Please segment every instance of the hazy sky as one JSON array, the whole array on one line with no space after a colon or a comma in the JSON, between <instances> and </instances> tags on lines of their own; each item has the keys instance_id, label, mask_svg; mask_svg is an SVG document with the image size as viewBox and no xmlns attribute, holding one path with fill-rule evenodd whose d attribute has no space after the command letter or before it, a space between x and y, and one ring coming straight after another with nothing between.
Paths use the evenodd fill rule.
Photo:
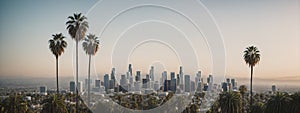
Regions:
<instances>
[{"instance_id":1,"label":"hazy sky","mask_svg":"<svg viewBox=\"0 0 300 113\"><path fill-rule=\"evenodd\" d=\"M105 0L95 6L98 1L43 1L31 0L21 1L1 0L0 7L1 16L0 21L0 77L11 76L31 76L54 77L55 71L55 59L48 47L48 41L54 33L63 33L67 38L68 46L65 52L60 58L60 76L72 76L73 72L74 42L67 32L65 24L68 16L76 12L81 12L88 17L90 28L87 33L93 33L100 37L101 45L100 50L93 59L92 75L110 73L111 66L118 67L117 71L121 73L125 70L127 63L132 63L134 68L147 74L150 65L157 67L157 74L164 70L173 71L178 72L179 65L188 64L184 67L186 74L195 74L197 70L201 70L205 76L209 74L213 73L213 64L218 62L213 62L213 57L210 45L207 41L192 25L184 16L159 7L142 7L129 10L119 16L105 27L105 24L118 12L128 8L132 5L137 4L142 1L123 0L119 1ZM242 57L244 48L250 45L256 45L261 52L261 61L255 68L255 77L264 78L300 77L300 2L296 0L292 1L277 0L237 1L221 1L201 0L204 6L209 10L209 14L214 17L216 24L219 28L220 32L214 31L207 31L203 33L219 33L223 36L225 55L226 68L225 75L236 77L249 77L249 69ZM168 1L145 1L145 4L153 4L157 5L161 4L168 5L178 11L188 10L183 14L190 15L194 15L193 19L197 19L195 23L202 24L198 26L204 31L210 24L206 22L209 17L194 9L202 6L199 4L193 4L190 10L184 8L190 4L182 1L176 4L172 0ZM85 76L87 72L87 64L88 58L80 47L80 75Z\"/></svg>"}]
</instances>

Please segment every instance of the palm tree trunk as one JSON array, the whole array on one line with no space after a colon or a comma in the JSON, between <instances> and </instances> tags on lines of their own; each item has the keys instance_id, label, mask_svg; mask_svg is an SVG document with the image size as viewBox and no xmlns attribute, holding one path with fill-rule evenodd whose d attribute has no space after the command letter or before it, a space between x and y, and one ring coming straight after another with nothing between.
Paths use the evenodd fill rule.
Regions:
<instances>
[{"instance_id":1,"label":"palm tree trunk","mask_svg":"<svg viewBox=\"0 0 300 113\"><path fill-rule=\"evenodd\" d=\"M251 66L251 74L250 87L250 106L252 106L253 98L252 86L253 74L253 66Z\"/></svg>"},{"instance_id":2,"label":"palm tree trunk","mask_svg":"<svg viewBox=\"0 0 300 113\"><path fill-rule=\"evenodd\" d=\"M91 105L90 104L90 67L91 63L90 65L91 61L91 55L89 55L89 60L88 73L88 102L87 106Z\"/></svg>"},{"instance_id":3,"label":"palm tree trunk","mask_svg":"<svg viewBox=\"0 0 300 113\"><path fill-rule=\"evenodd\" d=\"M58 56L56 56L56 80L57 84L56 82L57 86L57 94L59 94L59 88L58 75Z\"/></svg>"},{"instance_id":4,"label":"palm tree trunk","mask_svg":"<svg viewBox=\"0 0 300 113\"><path fill-rule=\"evenodd\" d=\"M76 113L78 113L78 42L76 39L76 99L75 97L76 103Z\"/></svg>"}]
</instances>

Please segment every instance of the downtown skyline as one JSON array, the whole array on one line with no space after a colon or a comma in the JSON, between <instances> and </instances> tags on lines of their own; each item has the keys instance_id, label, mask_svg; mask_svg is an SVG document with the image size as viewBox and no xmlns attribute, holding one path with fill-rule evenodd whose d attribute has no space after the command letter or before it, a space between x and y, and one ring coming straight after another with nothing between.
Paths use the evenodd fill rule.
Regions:
<instances>
[{"instance_id":1,"label":"downtown skyline","mask_svg":"<svg viewBox=\"0 0 300 113\"><path fill-rule=\"evenodd\" d=\"M273 79L277 78L292 77L291 80L296 79L300 80L300 63L299 31L300 27L299 16L299 1L288 2L282 1L231 2L223 3L219 3L211 1L201 1L208 9L214 17L219 27L222 34L225 47L226 59L225 58L226 65L225 74L234 77L249 78L249 68L244 62L242 57L243 51L248 45L256 45L261 50L262 56L261 62L255 68L255 78ZM55 77L53 56L49 52L46 39L50 39L51 34L61 32L67 37L66 39L69 45L66 49L66 52L60 57L60 75L65 77L74 75L73 66L74 42L69 36L65 27L66 17L74 12L81 12L87 16L88 21L98 17L89 16L87 11L98 1L84 2L71 2L79 8L75 10L68 6L63 6L69 2L54 3L54 2L43 3L38 1L23 1L15 2L1 1L1 13L5 14L1 21L1 33L0 39L1 47L0 51L1 55L0 60L0 77L20 76L37 77ZM161 58L166 55L174 55L168 48L158 43L148 43L138 48L129 63L133 64L135 69L140 70L144 73L148 73L148 69L152 65L163 68L165 65L168 72L177 71L181 63L175 62L176 58L172 57L168 59ZM100 37L101 48L93 60L91 76L101 75L101 79L105 73L109 73L112 67L108 59L110 54L107 48L111 45L109 37ZM186 69L185 73L193 75L199 70L203 71L203 75L208 75L212 73L212 61L209 49L204 42L199 42L204 45L196 46L200 48L197 53L200 66L192 70ZM80 47L80 76L86 76L87 68L87 57ZM152 58L160 58L161 61L155 59L143 60L143 55L145 50L153 53ZM98 26L90 22L91 28L95 31L104 26ZM51 9L53 5L59 5L58 9ZM266 6L261 4L271 4ZM23 18L28 16L33 18ZM93 30L88 31L88 33L93 32ZM95 32L97 36L100 32ZM250 6L248 7L240 7L242 6ZM22 23L19 19L23 19ZM197 11L194 12L196 16ZM42 27L46 29L39 29ZM125 73L121 71L118 73Z\"/></svg>"}]
</instances>

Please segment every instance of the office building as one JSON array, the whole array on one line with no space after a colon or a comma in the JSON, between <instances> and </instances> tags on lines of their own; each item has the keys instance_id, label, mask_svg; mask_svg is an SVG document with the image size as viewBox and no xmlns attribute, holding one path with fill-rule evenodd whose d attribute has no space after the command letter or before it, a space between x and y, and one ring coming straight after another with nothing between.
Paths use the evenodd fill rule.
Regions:
<instances>
[{"instance_id":1,"label":"office building","mask_svg":"<svg viewBox=\"0 0 300 113\"><path fill-rule=\"evenodd\" d=\"M45 95L47 94L47 86L40 86L40 94Z\"/></svg>"},{"instance_id":2,"label":"office building","mask_svg":"<svg viewBox=\"0 0 300 113\"><path fill-rule=\"evenodd\" d=\"M186 92L190 92L191 90L190 76L191 75L185 75L184 78L185 83L184 81L185 85L184 83L185 88L184 91Z\"/></svg>"},{"instance_id":3,"label":"office building","mask_svg":"<svg viewBox=\"0 0 300 113\"><path fill-rule=\"evenodd\" d=\"M135 81L141 81L141 71L136 71Z\"/></svg>"},{"instance_id":4,"label":"office building","mask_svg":"<svg viewBox=\"0 0 300 113\"><path fill-rule=\"evenodd\" d=\"M95 87L100 87L101 85L101 81L99 80L95 80Z\"/></svg>"},{"instance_id":5,"label":"office building","mask_svg":"<svg viewBox=\"0 0 300 113\"><path fill-rule=\"evenodd\" d=\"M151 66L151 68L149 72L150 78L151 81L155 81L155 80L154 76L155 78L154 73L154 66Z\"/></svg>"},{"instance_id":6,"label":"office building","mask_svg":"<svg viewBox=\"0 0 300 113\"><path fill-rule=\"evenodd\" d=\"M110 75L106 74L104 76L104 83L105 91L106 91L111 88L108 86L110 85L109 82L109 76Z\"/></svg>"},{"instance_id":7,"label":"office building","mask_svg":"<svg viewBox=\"0 0 300 113\"><path fill-rule=\"evenodd\" d=\"M70 92L76 93L74 92L76 92L76 87L74 86L76 86L74 81L70 81Z\"/></svg>"}]
</instances>

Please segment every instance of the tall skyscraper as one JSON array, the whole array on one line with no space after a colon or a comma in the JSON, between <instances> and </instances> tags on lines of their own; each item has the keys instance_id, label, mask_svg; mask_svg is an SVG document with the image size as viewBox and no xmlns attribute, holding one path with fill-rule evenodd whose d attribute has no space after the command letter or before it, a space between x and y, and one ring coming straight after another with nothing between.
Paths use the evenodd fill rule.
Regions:
<instances>
[{"instance_id":1,"label":"tall skyscraper","mask_svg":"<svg viewBox=\"0 0 300 113\"><path fill-rule=\"evenodd\" d=\"M185 87L184 91L186 92L190 92L191 90L190 76L191 75L185 75L184 77L185 83L184 81L185 85L184 83Z\"/></svg>"},{"instance_id":2,"label":"tall skyscraper","mask_svg":"<svg viewBox=\"0 0 300 113\"><path fill-rule=\"evenodd\" d=\"M154 75L154 66L151 66L151 68L149 72L150 77L151 81L155 81L154 78L155 80Z\"/></svg>"},{"instance_id":3,"label":"tall skyscraper","mask_svg":"<svg viewBox=\"0 0 300 113\"><path fill-rule=\"evenodd\" d=\"M183 67L181 65L180 67L179 73L180 77L180 84L184 84L183 77Z\"/></svg>"},{"instance_id":4,"label":"tall skyscraper","mask_svg":"<svg viewBox=\"0 0 300 113\"><path fill-rule=\"evenodd\" d=\"M111 80L115 80L115 68L112 68L111 73Z\"/></svg>"},{"instance_id":5,"label":"tall skyscraper","mask_svg":"<svg viewBox=\"0 0 300 113\"><path fill-rule=\"evenodd\" d=\"M104 76L104 85L106 92L109 88L109 76L110 75L106 74Z\"/></svg>"},{"instance_id":6,"label":"tall skyscraper","mask_svg":"<svg viewBox=\"0 0 300 113\"><path fill-rule=\"evenodd\" d=\"M195 84L197 85L201 78L201 71L199 71L196 73L195 80Z\"/></svg>"},{"instance_id":7,"label":"tall skyscraper","mask_svg":"<svg viewBox=\"0 0 300 113\"><path fill-rule=\"evenodd\" d=\"M179 85L180 83L180 77L178 73L177 75L177 79L176 84Z\"/></svg>"},{"instance_id":8,"label":"tall skyscraper","mask_svg":"<svg viewBox=\"0 0 300 113\"><path fill-rule=\"evenodd\" d=\"M137 81L141 81L141 71L136 71L135 81L136 80Z\"/></svg>"},{"instance_id":9,"label":"tall skyscraper","mask_svg":"<svg viewBox=\"0 0 300 113\"><path fill-rule=\"evenodd\" d=\"M132 65L130 63L128 67L128 71L132 77L133 74L132 71Z\"/></svg>"},{"instance_id":10,"label":"tall skyscraper","mask_svg":"<svg viewBox=\"0 0 300 113\"><path fill-rule=\"evenodd\" d=\"M74 81L70 81L70 92L76 93L75 92L76 88L75 87L75 82Z\"/></svg>"},{"instance_id":11,"label":"tall skyscraper","mask_svg":"<svg viewBox=\"0 0 300 113\"><path fill-rule=\"evenodd\" d=\"M162 83L163 85L166 79L167 81L167 71L164 71L162 74Z\"/></svg>"},{"instance_id":12,"label":"tall skyscraper","mask_svg":"<svg viewBox=\"0 0 300 113\"><path fill-rule=\"evenodd\" d=\"M171 80L176 79L175 76L175 72L170 72Z\"/></svg>"}]
</instances>

